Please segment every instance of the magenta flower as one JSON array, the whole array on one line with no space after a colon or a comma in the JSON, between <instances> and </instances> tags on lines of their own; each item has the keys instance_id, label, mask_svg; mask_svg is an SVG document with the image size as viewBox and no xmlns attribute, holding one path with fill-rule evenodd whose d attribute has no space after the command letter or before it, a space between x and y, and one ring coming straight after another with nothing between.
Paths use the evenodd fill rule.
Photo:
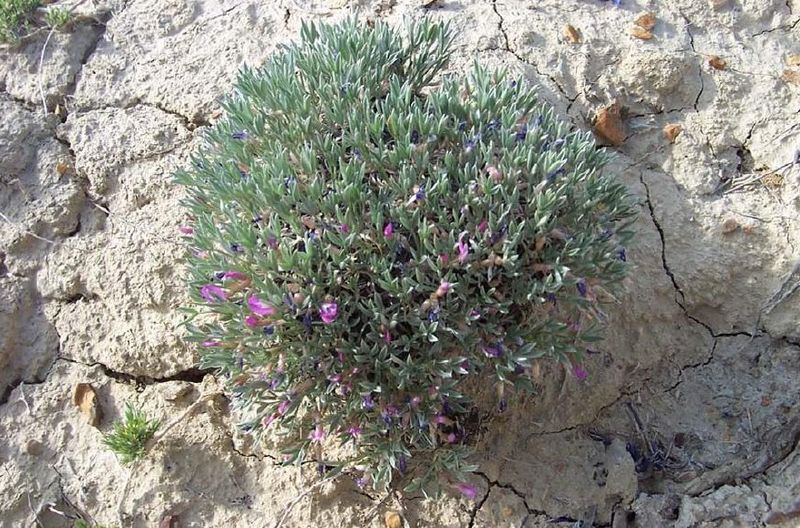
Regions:
<instances>
[{"instance_id":1,"label":"magenta flower","mask_svg":"<svg viewBox=\"0 0 800 528\"><path fill-rule=\"evenodd\" d=\"M278 418L279 415L276 413L274 413L269 416L264 418L262 422L263 427L269 427L274 420Z\"/></svg>"},{"instance_id":2,"label":"magenta flower","mask_svg":"<svg viewBox=\"0 0 800 528\"><path fill-rule=\"evenodd\" d=\"M449 255L443 253L439 255L439 258L443 264L447 264L449 261Z\"/></svg>"},{"instance_id":3,"label":"magenta flower","mask_svg":"<svg viewBox=\"0 0 800 528\"><path fill-rule=\"evenodd\" d=\"M178 229L179 232L184 235L192 235L193 233L193 228L189 226L180 226Z\"/></svg>"},{"instance_id":4,"label":"magenta flower","mask_svg":"<svg viewBox=\"0 0 800 528\"><path fill-rule=\"evenodd\" d=\"M288 409L290 405L290 400L282 400L277 409L277 411L280 415L284 415Z\"/></svg>"},{"instance_id":5,"label":"magenta flower","mask_svg":"<svg viewBox=\"0 0 800 528\"><path fill-rule=\"evenodd\" d=\"M221 346L222 344L223 343L217 340L207 340L203 342L202 341L202 346L205 347L214 347Z\"/></svg>"},{"instance_id":6,"label":"magenta flower","mask_svg":"<svg viewBox=\"0 0 800 528\"><path fill-rule=\"evenodd\" d=\"M255 295L251 295L247 300L248 306L252 312L258 315L266 317L270 316L275 314L275 308L264 302Z\"/></svg>"},{"instance_id":7,"label":"magenta flower","mask_svg":"<svg viewBox=\"0 0 800 528\"><path fill-rule=\"evenodd\" d=\"M386 344L388 344L392 342L392 337L389 331L390 330L385 330L383 335L383 339Z\"/></svg>"},{"instance_id":8,"label":"magenta flower","mask_svg":"<svg viewBox=\"0 0 800 528\"><path fill-rule=\"evenodd\" d=\"M261 321L259 317L255 315L251 314L250 314L245 317L244 321L247 326L252 328L260 325Z\"/></svg>"},{"instance_id":9,"label":"magenta flower","mask_svg":"<svg viewBox=\"0 0 800 528\"><path fill-rule=\"evenodd\" d=\"M310 433L309 438L311 440L318 443L323 441L326 435L321 425L317 425L315 429Z\"/></svg>"},{"instance_id":10,"label":"magenta flower","mask_svg":"<svg viewBox=\"0 0 800 528\"><path fill-rule=\"evenodd\" d=\"M332 303L323 303L320 308L320 317L325 324L330 324L337 318L338 312L338 305L334 302Z\"/></svg>"},{"instance_id":11,"label":"magenta flower","mask_svg":"<svg viewBox=\"0 0 800 528\"><path fill-rule=\"evenodd\" d=\"M201 288L200 293L204 300L210 303L218 301L223 301L227 300L227 292L219 286L211 284L207 284Z\"/></svg>"},{"instance_id":12,"label":"magenta flower","mask_svg":"<svg viewBox=\"0 0 800 528\"><path fill-rule=\"evenodd\" d=\"M432 419L432 423L440 425L445 425L449 423L449 419L444 416L444 415L440 414L436 414Z\"/></svg>"},{"instance_id":13,"label":"magenta flower","mask_svg":"<svg viewBox=\"0 0 800 528\"><path fill-rule=\"evenodd\" d=\"M362 428L357 425L354 425L349 428L348 428L347 432L354 438L357 438L362 432Z\"/></svg>"},{"instance_id":14,"label":"magenta flower","mask_svg":"<svg viewBox=\"0 0 800 528\"><path fill-rule=\"evenodd\" d=\"M579 381L583 381L587 379L588 377L588 373L584 368L583 366L579 365L574 365L573 368L573 373L577 380Z\"/></svg>"},{"instance_id":15,"label":"magenta flower","mask_svg":"<svg viewBox=\"0 0 800 528\"><path fill-rule=\"evenodd\" d=\"M488 221L484 219L478 224L477 228L480 233L484 233L488 228Z\"/></svg>"},{"instance_id":16,"label":"magenta flower","mask_svg":"<svg viewBox=\"0 0 800 528\"><path fill-rule=\"evenodd\" d=\"M452 285L452 284L447 281L442 280L435 294L438 297L442 297L446 295L449 291Z\"/></svg>"},{"instance_id":17,"label":"magenta flower","mask_svg":"<svg viewBox=\"0 0 800 528\"><path fill-rule=\"evenodd\" d=\"M225 272L223 275L223 279L242 280L247 280L248 276L240 272L236 271L228 271L230 272Z\"/></svg>"},{"instance_id":18,"label":"magenta flower","mask_svg":"<svg viewBox=\"0 0 800 528\"><path fill-rule=\"evenodd\" d=\"M453 488L466 497L471 500L475 499L477 495L477 491L474 485L464 482L453 484Z\"/></svg>"},{"instance_id":19,"label":"magenta flower","mask_svg":"<svg viewBox=\"0 0 800 528\"><path fill-rule=\"evenodd\" d=\"M349 225L344 223L340 225L340 229L339 227L341 233L345 234L349 233L350 229Z\"/></svg>"},{"instance_id":20,"label":"magenta flower","mask_svg":"<svg viewBox=\"0 0 800 528\"><path fill-rule=\"evenodd\" d=\"M392 222L390 222L385 225L383 232L383 234L386 239L390 239L393 238L394 230L394 228Z\"/></svg>"}]
</instances>

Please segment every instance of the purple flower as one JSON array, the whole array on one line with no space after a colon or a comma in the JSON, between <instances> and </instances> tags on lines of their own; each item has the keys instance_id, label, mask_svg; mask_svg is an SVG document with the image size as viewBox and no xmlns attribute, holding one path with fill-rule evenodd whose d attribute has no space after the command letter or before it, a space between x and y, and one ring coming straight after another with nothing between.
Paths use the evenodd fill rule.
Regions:
<instances>
[{"instance_id":1,"label":"purple flower","mask_svg":"<svg viewBox=\"0 0 800 528\"><path fill-rule=\"evenodd\" d=\"M449 263L449 255L448 255L445 253L441 253L439 256L440 261L445 265Z\"/></svg>"},{"instance_id":2,"label":"purple flower","mask_svg":"<svg viewBox=\"0 0 800 528\"><path fill-rule=\"evenodd\" d=\"M205 340L207 341L202 342L202 346L205 347L217 347L222 345L222 342L221 342L217 340Z\"/></svg>"},{"instance_id":3,"label":"purple flower","mask_svg":"<svg viewBox=\"0 0 800 528\"><path fill-rule=\"evenodd\" d=\"M340 224L339 229L341 233L345 234L349 233L350 229L349 225L345 223L341 223L343 224Z\"/></svg>"},{"instance_id":4,"label":"purple flower","mask_svg":"<svg viewBox=\"0 0 800 528\"><path fill-rule=\"evenodd\" d=\"M477 491L474 485L464 482L453 484L453 488L460 493L466 497L471 500L475 499L477 495Z\"/></svg>"},{"instance_id":5,"label":"purple flower","mask_svg":"<svg viewBox=\"0 0 800 528\"><path fill-rule=\"evenodd\" d=\"M274 331L274 327L271 325L266 325L263 329L263 331L264 335L269 336L273 335Z\"/></svg>"},{"instance_id":6,"label":"purple flower","mask_svg":"<svg viewBox=\"0 0 800 528\"><path fill-rule=\"evenodd\" d=\"M217 301L227 301L227 292L220 287L212 284L208 284L201 287L200 293L204 300L210 303L213 303Z\"/></svg>"},{"instance_id":7,"label":"purple flower","mask_svg":"<svg viewBox=\"0 0 800 528\"><path fill-rule=\"evenodd\" d=\"M224 272L221 279L243 280L247 280L248 276L240 272L236 271L232 271L228 272Z\"/></svg>"},{"instance_id":8,"label":"purple flower","mask_svg":"<svg viewBox=\"0 0 800 528\"><path fill-rule=\"evenodd\" d=\"M245 317L244 321L247 326L253 328L259 326L261 321L259 317L255 315L251 314L250 314Z\"/></svg>"},{"instance_id":9,"label":"purple flower","mask_svg":"<svg viewBox=\"0 0 800 528\"><path fill-rule=\"evenodd\" d=\"M627 262L626 252L625 248L619 248L616 253L617 259L623 262Z\"/></svg>"},{"instance_id":10,"label":"purple flower","mask_svg":"<svg viewBox=\"0 0 800 528\"><path fill-rule=\"evenodd\" d=\"M588 377L588 372L580 365L574 365L573 368L573 373L577 380L579 381L583 381L587 379Z\"/></svg>"},{"instance_id":11,"label":"purple flower","mask_svg":"<svg viewBox=\"0 0 800 528\"><path fill-rule=\"evenodd\" d=\"M392 341L392 337L390 332L387 328L387 330L384 330L383 337L384 342L387 344L391 343Z\"/></svg>"},{"instance_id":12,"label":"purple flower","mask_svg":"<svg viewBox=\"0 0 800 528\"><path fill-rule=\"evenodd\" d=\"M555 306L557 302L556 294L552 292L548 292L546 296L546 300L551 303Z\"/></svg>"},{"instance_id":13,"label":"purple flower","mask_svg":"<svg viewBox=\"0 0 800 528\"><path fill-rule=\"evenodd\" d=\"M504 413L507 409L507 400L503 398L499 402L499 411L500 413Z\"/></svg>"},{"instance_id":14,"label":"purple flower","mask_svg":"<svg viewBox=\"0 0 800 528\"><path fill-rule=\"evenodd\" d=\"M394 234L394 227L392 222L388 222L385 226L383 230L383 234L386 239L392 239Z\"/></svg>"},{"instance_id":15,"label":"purple flower","mask_svg":"<svg viewBox=\"0 0 800 528\"><path fill-rule=\"evenodd\" d=\"M431 310L428 314L428 318L429 322L437 322L439 319L439 310L437 309L433 309L435 310Z\"/></svg>"},{"instance_id":16,"label":"purple flower","mask_svg":"<svg viewBox=\"0 0 800 528\"><path fill-rule=\"evenodd\" d=\"M586 297L587 291L587 287L586 283L584 279L581 279L577 282L576 287L581 297Z\"/></svg>"},{"instance_id":17,"label":"purple flower","mask_svg":"<svg viewBox=\"0 0 800 528\"><path fill-rule=\"evenodd\" d=\"M279 405L277 411L280 415L284 415L287 411L290 405L290 400L283 400Z\"/></svg>"},{"instance_id":18,"label":"purple flower","mask_svg":"<svg viewBox=\"0 0 800 528\"><path fill-rule=\"evenodd\" d=\"M231 242L230 247L231 252L235 253L239 253L243 252L243 249L241 245L237 243L232 243Z\"/></svg>"},{"instance_id":19,"label":"purple flower","mask_svg":"<svg viewBox=\"0 0 800 528\"><path fill-rule=\"evenodd\" d=\"M362 398L362 407L367 410L372 410L374 407L374 402L372 399L371 395L368 395Z\"/></svg>"},{"instance_id":20,"label":"purple flower","mask_svg":"<svg viewBox=\"0 0 800 528\"><path fill-rule=\"evenodd\" d=\"M309 439L313 441L318 443L323 441L326 435L321 425L317 425L313 431L309 435Z\"/></svg>"},{"instance_id":21,"label":"purple flower","mask_svg":"<svg viewBox=\"0 0 800 528\"><path fill-rule=\"evenodd\" d=\"M305 329L307 333L311 333L312 329L312 318L310 314L311 313L306 313L303 318L303 324Z\"/></svg>"},{"instance_id":22,"label":"purple flower","mask_svg":"<svg viewBox=\"0 0 800 528\"><path fill-rule=\"evenodd\" d=\"M406 473L407 467L407 461L405 457L401 456L398 460L398 471L402 474Z\"/></svg>"},{"instance_id":23,"label":"purple flower","mask_svg":"<svg viewBox=\"0 0 800 528\"><path fill-rule=\"evenodd\" d=\"M266 303L260 299L255 295L250 295L247 301L248 306L252 312L258 315L262 316L267 317L271 316L275 314L275 308Z\"/></svg>"},{"instance_id":24,"label":"purple flower","mask_svg":"<svg viewBox=\"0 0 800 528\"><path fill-rule=\"evenodd\" d=\"M188 226L180 226L178 229L179 232L184 235L192 235L194 231L192 227Z\"/></svg>"},{"instance_id":25,"label":"purple flower","mask_svg":"<svg viewBox=\"0 0 800 528\"><path fill-rule=\"evenodd\" d=\"M445 425L449 423L449 419L442 414L437 414L432 418L432 423L439 425Z\"/></svg>"},{"instance_id":26,"label":"purple flower","mask_svg":"<svg viewBox=\"0 0 800 528\"><path fill-rule=\"evenodd\" d=\"M484 233L488 228L488 221L484 219L478 224L477 228L480 233Z\"/></svg>"},{"instance_id":27,"label":"purple flower","mask_svg":"<svg viewBox=\"0 0 800 528\"><path fill-rule=\"evenodd\" d=\"M320 317L325 324L330 324L337 318L338 314L338 305L334 302L329 303L323 303L320 308Z\"/></svg>"},{"instance_id":28,"label":"purple flower","mask_svg":"<svg viewBox=\"0 0 800 528\"><path fill-rule=\"evenodd\" d=\"M264 418L261 424L265 427L269 427L274 420L278 418L278 413L274 413L269 416Z\"/></svg>"},{"instance_id":29,"label":"purple flower","mask_svg":"<svg viewBox=\"0 0 800 528\"><path fill-rule=\"evenodd\" d=\"M239 131L231 134L231 138L238 140L244 140L248 138L249 134L245 131Z\"/></svg>"},{"instance_id":30,"label":"purple flower","mask_svg":"<svg viewBox=\"0 0 800 528\"><path fill-rule=\"evenodd\" d=\"M525 140L527 136L528 130L527 124L521 124L517 132L515 134L515 141L517 142L521 142Z\"/></svg>"},{"instance_id":31,"label":"purple flower","mask_svg":"<svg viewBox=\"0 0 800 528\"><path fill-rule=\"evenodd\" d=\"M494 346L486 346L482 347L483 352L487 357L491 357L496 358L502 357L503 353L502 345L499 343Z\"/></svg>"}]
</instances>

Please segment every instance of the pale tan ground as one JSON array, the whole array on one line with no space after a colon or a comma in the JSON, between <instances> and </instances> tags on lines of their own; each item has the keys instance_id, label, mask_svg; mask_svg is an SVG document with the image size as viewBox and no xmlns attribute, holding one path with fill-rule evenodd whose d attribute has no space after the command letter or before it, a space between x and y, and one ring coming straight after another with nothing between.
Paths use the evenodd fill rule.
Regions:
<instances>
[{"instance_id":1,"label":"pale tan ground","mask_svg":"<svg viewBox=\"0 0 800 528\"><path fill-rule=\"evenodd\" d=\"M621 8L600 0L485 1L441 0L424 9L422 0L275 0L109 0L108 4L68 1L79 16L70 33L54 33L38 66L47 31L35 33L16 48L0 51L0 371L0 527L72 525L55 510L116 526L157 526L164 515L176 515L180 527L272 527L288 502L317 479L314 467L278 468L272 457L238 434L224 398L216 397L167 434L139 465L125 469L100 441L129 400L167 423L216 385L193 368L198 357L179 339L177 307L184 303L177 229L184 217L171 173L185 162L242 64L258 64L279 44L297 36L302 20L336 21L352 11L398 24L427 15L452 22L460 34L452 70L464 70L473 59L521 74L576 127L590 129L592 116L616 99L623 106L624 142L610 168L643 200L636 244L627 251L632 271L618 304L611 308L608 338L589 360L590 380L581 385L553 364L542 365L541 394L514 403L504 416L485 416L478 454L482 470L472 477L480 492L476 503L450 496L436 502L396 495L374 508L385 497L360 491L347 479L320 487L294 508L284 526L382 526L385 511L399 511L411 527L538 527L565 526L660 527L752 527L784 518L783 526L798 526L789 513L800 509L800 272L800 165L789 166L800 143L800 67L789 65L800 50L800 3L796 0L623 0ZM93 428L72 402L73 387L83 381L95 386L103 419ZM650 41L631 36L634 20L647 11L657 17ZM682 128L672 145L662 133L668 123ZM578 43L564 36L566 23L577 29ZM714 55L726 62L724 70L708 63Z\"/></svg>"}]
</instances>

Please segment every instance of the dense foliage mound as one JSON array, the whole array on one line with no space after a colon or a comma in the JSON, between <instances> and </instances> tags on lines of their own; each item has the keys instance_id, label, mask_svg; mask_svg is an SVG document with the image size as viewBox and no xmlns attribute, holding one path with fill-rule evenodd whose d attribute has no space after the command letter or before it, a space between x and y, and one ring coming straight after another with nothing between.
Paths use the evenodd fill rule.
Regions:
<instances>
[{"instance_id":1,"label":"dense foliage mound","mask_svg":"<svg viewBox=\"0 0 800 528\"><path fill-rule=\"evenodd\" d=\"M596 339L603 316L599 305L625 273L625 244L633 208L624 188L613 176L599 172L607 157L585 133L569 131L527 86L476 66L469 77L438 78L450 55L452 34L446 26L422 21L403 35L380 23L363 26L352 20L336 26L304 26L300 42L280 50L261 68L243 70L232 95L224 102L225 118L206 134L206 142L177 180L186 187L190 221L182 229L190 248L188 259L193 306L188 327L191 339L203 347L203 364L223 373L246 428L259 434L270 429L286 449L287 462L313 457L335 467L360 470L361 481L383 489L399 472L411 488L431 492L445 486L472 493L463 482L468 441L465 417L474 404L464 395L463 382L471 377L496 388L501 411L511 390L531 388L531 363L539 357L563 362L579 379L585 377L580 354Z\"/></svg>"}]
</instances>

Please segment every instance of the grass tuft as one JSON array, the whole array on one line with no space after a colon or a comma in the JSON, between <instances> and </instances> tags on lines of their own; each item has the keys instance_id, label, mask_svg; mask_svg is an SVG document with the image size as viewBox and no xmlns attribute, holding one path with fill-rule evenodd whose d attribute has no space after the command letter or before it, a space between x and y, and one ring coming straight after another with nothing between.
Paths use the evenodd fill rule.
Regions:
<instances>
[{"instance_id":1,"label":"grass tuft","mask_svg":"<svg viewBox=\"0 0 800 528\"><path fill-rule=\"evenodd\" d=\"M123 464L128 464L138 459L144 455L146 442L151 439L160 425L159 420L148 420L147 416L141 411L128 404L126 410L124 419L115 423L112 432L104 436L103 443L111 449L120 459Z\"/></svg>"},{"instance_id":2,"label":"grass tuft","mask_svg":"<svg viewBox=\"0 0 800 528\"><path fill-rule=\"evenodd\" d=\"M11 43L17 41L25 32L31 26L32 15L36 8L40 6L40 0L0 0L0 43Z\"/></svg>"}]
</instances>

